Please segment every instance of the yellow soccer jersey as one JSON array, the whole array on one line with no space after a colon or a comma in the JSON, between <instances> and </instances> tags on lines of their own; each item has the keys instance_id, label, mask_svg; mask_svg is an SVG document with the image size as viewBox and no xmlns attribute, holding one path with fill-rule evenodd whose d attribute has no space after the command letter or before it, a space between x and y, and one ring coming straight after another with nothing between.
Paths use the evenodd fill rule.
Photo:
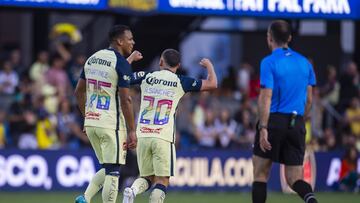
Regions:
<instances>
[{"instance_id":1,"label":"yellow soccer jersey","mask_svg":"<svg viewBox=\"0 0 360 203\"><path fill-rule=\"evenodd\" d=\"M118 88L129 88L132 73L130 65L125 58L113 49L104 49L97 52L87 59L81 78L86 79L86 95L85 118L84 126L90 126L118 130L126 130L126 123L123 114L121 110L120 101L118 93Z\"/></svg>"},{"instance_id":2,"label":"yellow soccer jersey","mask_svg":"<svg viewBox=\"0 0 360 203\"><path fill-rule=\"evenodd\" d=\"M141 103L138 121L137 124L137 137L153 137L162 139L174 143L175 141L175 116L177 107L180 100L186 92L195 91L199 91L203 81L184 76L177 75L168 70L163 70L150 73L140 72L134 73L131 83L134 84L140 84L141 92Z\"/></svg>"}]
</instances>

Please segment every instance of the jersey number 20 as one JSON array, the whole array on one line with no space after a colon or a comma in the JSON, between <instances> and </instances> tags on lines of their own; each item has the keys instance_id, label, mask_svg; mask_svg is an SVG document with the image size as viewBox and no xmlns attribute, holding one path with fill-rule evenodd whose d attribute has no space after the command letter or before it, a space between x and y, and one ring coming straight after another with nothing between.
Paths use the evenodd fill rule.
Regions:
<instances>
[{"instance_id":1,"label":"jersey number 20","mask_svg":"<svg viewBox=\"0 0 360 203\"><path fill-rule=\"evenodd\" d=\"M164 99L158 101L156 107L155 115L153 120L153 124L156 125L163 125L168 123L173 101L171 100ZM144 101L149 101L149 106L148 106L142 111L140 119L140 123L145 124L150 124L150 119L146 119L145 120L144 115L153 110L155 98L150 96L144 96ZM160 119L161 107L165 105L167 105L165 116L164 118Z\"/></svg>"}]
</instances>

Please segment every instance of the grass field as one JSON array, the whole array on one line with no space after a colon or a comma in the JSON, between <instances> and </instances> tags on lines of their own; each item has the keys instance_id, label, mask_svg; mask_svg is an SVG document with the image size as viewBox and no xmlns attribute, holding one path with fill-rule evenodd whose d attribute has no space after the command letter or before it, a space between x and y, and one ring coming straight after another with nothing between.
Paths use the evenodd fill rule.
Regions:
<instances>
[{"instance_id":1,"label":"grass field","mask_svg":"<svg viewBox=\"0 0 360 203\"><path fill-rule=\"evenodd\" d=\"M250 193L169 193L166 197L165 202L168 203L251 203L251 198ZM0 192L0 203L70 203L74 202L74 198L79 194L77 193L69 192L65 193L55 192L48 192L44 193L34 192ZM317 196L320 203L360 203L360 194L332 193L318 193ZM292 195L285 195L278 193L270 193L268 196L268 203L302 203L299 197ZM138 196L135 203L148 203L148 194ZM101 203L101 195L97 195L91 203ZM119 195L117 203L121 203L120 197Z\"/></svg>"}]
</instances>

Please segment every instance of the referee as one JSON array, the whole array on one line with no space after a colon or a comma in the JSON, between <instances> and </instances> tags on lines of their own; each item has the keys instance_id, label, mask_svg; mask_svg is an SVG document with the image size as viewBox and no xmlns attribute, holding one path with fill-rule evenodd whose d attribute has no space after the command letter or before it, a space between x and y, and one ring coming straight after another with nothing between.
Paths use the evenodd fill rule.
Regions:
<instances>
[{"instance_id":1,"label":"referee","mask_svg":"<svg viewBox=\"0 0 360 203\"><path fill-rule=\"evenodd\" d=\"M303 180L303 163L305 148L305 129L304 118L306 118L310 110L312 101L312 88L316 83L315 75L312 67L306 58L288 47L288 44L291 40L291 30L290 26L287 22L280 20L272 22L268 28L267 37L267 43L272 52L271 54L262 60L260 70L260 82L261 88L258 102L259 112L259 122L257 126L257 132L253 152L254 181L252 191L252 197L253 203L265 203L267 194L267 181L269 177L272 162L277 162L285 165L285 177L288 184L306 203L317 203L311 186Z\"/></svg>"}]
</instances>

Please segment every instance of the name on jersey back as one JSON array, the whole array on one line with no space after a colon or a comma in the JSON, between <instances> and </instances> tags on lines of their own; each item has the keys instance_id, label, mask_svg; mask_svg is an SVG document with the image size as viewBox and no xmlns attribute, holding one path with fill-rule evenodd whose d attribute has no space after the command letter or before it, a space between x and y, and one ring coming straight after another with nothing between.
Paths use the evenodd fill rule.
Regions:
<instances>
[{"instance_id":1,"label":"name on jersey back","mask_svg":"<svg viewBox=\"0 0 360 203\"><path fill-rule=\"evenodd\" d=\"M155 95L153 94L158 95L165 96L173 98L175 94L175 92L171 90L162 89L153 87L146 87L144 92L147 94Z\"/></svg>"}]
</instances>

